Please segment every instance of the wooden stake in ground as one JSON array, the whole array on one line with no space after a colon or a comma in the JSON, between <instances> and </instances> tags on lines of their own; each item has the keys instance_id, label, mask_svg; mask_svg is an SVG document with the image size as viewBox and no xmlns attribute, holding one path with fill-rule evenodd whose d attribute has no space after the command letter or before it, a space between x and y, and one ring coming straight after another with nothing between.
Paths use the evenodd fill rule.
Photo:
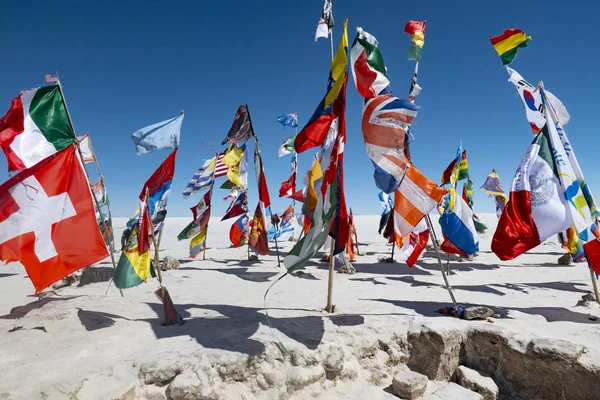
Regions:
<instances>
[{"instance_id":1,"label":"wooden stake in ground","mask_svg":"<svg viewBox=\"0 0 600 400\"><path fill-rule=\"evenodd\" d=\"M334 258L334 253L335 241L332 240L329 259L329 266L328 287L327 300L326 311L332 314L334 308L332 302L333 281L334 275L334 267L335 263Z\"/></svg>"},{"instance_id":2,"label":"wooden stake in ground","mask_svg":"<svg viewBox=\"0 0 600 400\"><path fill-rule=\"evenodd\" d=\"M600 304L600 298L598 290L596 277L594 272L591 267L590 269L589 267L592 283L596 301Z\"/></svg>"}]
</instances>

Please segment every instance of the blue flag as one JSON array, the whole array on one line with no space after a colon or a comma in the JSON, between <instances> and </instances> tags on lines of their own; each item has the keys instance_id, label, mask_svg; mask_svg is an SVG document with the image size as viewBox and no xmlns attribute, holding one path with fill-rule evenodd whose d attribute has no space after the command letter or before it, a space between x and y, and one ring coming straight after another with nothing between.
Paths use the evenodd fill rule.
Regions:
<instances>
[{"instance_id":1,"label":"blue flag","mask_svg":"<svg viewBox=\"0 0 600 400\"><path fill-rule=\"evenodd\" d=\"M278 122L282 124L285 128L285 126L289 126L295 128L298 126L297 121L297 114L295 113L291 113L278 117Z\"/></svg>"},{"instance_id":2,"label":"blue flag","mask_svg":"<svg viewBox=\"0 0 600 400\"><path fill-rule=\"evenodd\" d=\"M145 154L155 150L166 149L171 149L178 148L179 144L180 132L184 115L182 111L177 117L148 126L141 129L133 133L132 138L138 155Z\"/></svg>"}]
</instances>

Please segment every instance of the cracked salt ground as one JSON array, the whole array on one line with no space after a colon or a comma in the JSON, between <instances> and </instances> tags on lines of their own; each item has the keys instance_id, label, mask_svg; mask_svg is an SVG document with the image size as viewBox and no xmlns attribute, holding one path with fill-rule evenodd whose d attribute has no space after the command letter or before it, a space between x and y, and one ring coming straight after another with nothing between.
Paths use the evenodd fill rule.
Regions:
<instances>
[{"instance_id":1,"label":"cracked salt ground","mask_svg":"<svg viewBox=\"0 0 600 400\"><path fill-rule=\"evenodd\" d=\"M187 243L175 240L177 233L189 222L187 218L168 218L160 254L180 261L180 268L163 272L165 281L177 309L186 320L185 326L161 326L162 307L152 292L157 288L156 280L126 291L123 299L113 286L104 297L107 286L103 272L82 287L65 287L39 300L29 296L34 291L20 264L4 265L0 280L0 347L0 398L15 399L230 399L237 398L282 399L392 399L401 385L425 399L495 398L495 387L500 398L547 399L600 399L600 306L586 300L575 306L591 288L585 264L558 265L557 260L564 252L552 240L514 261L501 262L490 252L489 245L496 222L494 214L480 216L491 231L480 236L481 251L474 261L450 261L450 269L460 273L449 277L459 303L490 307L502 316L493 323L458 320L435 313L450 302L432 252L427 252L412 270L398 260L393 264L378 263L377 257L389 256L389 248L376 233L379 216L356 216L361 255L354 264L356 275L336 274L334 286L335 315L322 312L326 299L327 265L316 259L297 277L286 277L273 287L267 299L274 332L290 352L283 356L265 322L262 297L267 287L283 272L277 266L275 253L249 263L245 248L228 249L228 225L212 219L206 261L187 259ZM126 220L114 220L116 238ZM293 243L282 243L285 253Z\"/></svg>"}]
</instances>

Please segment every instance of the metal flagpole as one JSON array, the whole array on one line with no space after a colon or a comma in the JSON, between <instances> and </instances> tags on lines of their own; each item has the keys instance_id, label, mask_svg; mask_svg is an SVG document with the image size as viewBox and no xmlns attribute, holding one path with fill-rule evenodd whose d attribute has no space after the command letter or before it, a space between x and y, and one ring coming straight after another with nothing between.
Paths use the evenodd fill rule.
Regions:
<instances>
[{"instance_id":1,"label":"metal flagpole","mask_svg":"<svg viewBox=\"0 0 600 400\"><path fill-rule=\"evenodd\" d=\"M76 142L76 145L82 166L88 180L89 187L95 204L97 209L100 210L99 203L95 193L92 189L91 181L85 165L82 153L78 142ZM75 128L73 124L72 120L63 91L62 85L59 78L58 72L55 72L56 76L56 80L68 118L74 133L76 140ZM112 242L109 241L110 255L112 264L114 269L116 270L116 263L114 257L114 248ZM107 233L108 229L104 218L101 218L103 226ZM124 296L122 289L119 289L122 298Z\"/></svg>"}]
</instances>

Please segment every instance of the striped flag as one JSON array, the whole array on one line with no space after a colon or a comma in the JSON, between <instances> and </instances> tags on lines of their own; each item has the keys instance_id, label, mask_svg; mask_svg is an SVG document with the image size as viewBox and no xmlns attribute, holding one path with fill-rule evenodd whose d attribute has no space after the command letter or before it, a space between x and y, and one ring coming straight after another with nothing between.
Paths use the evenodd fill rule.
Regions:
<instances>
[{"instance_id":1,"label":"striped flag","mask_svg":"<svg viewBox=\"0 0 600 400\"><path fill-rule=\"evenodd\" d=\"M412 268L425 248L429 240L430 230L424 220L422 219L413 230L405 242L401 250L403 255L404 260L409 267Z\"/></svg>"},{"instance_id":2,"label":"striped flag","mask_svg":"<svg viewBox=\"0 0 600 400\"><path fill-rule=\"evenodd\" d=\"M228 166L223 163L222 160L225 154L225 152L218 154L215 170L215 178L221 177L227 175L228 167Z\"/></svg>"},{"instance_id":3,"label":"striped flag","mask_svg":"<svg viewBox=\"0 0 600 400\"><path fill-rule=\"evenodd\" d=\"M394 229L397 238L403 238L411 233L415 227L430 211L434 209L439 201L445 196L448 191L437 186L437 184L426 177L414 166L410 166L406 171L406 173L398 189L395 193L394 202Z\"/></svg>"},{"instance_id":4,"label":"striped flag","mask_svg":"<svg viewBox=\"0 0 600 400\"><path fill-rule=\"evenodd\" d=\"M182 192L184 198L187 199L193 194L205 188L213 185L216 175L215 166L217 162L214 156L213 158L205 161L203 166L199 169L198 169Z\"/></svg>"},{"instance_id":5,"label":"striped flag","mask_svg":"<svg viewBox=\"0 0 600 400\"><path fill-rule=\"evenodd\" d=\"M469 178L468 162L466 150L462 151L462 155L460 149L463 147L460 144L458 153L460 154L460 162L456 178L456 182L457 181ZM455 170L455 167L459 159L458 155L447 167L444 171L441 178L441 186L452 182L451 181L452 174Z\"/></svg>"}]
</instances>

